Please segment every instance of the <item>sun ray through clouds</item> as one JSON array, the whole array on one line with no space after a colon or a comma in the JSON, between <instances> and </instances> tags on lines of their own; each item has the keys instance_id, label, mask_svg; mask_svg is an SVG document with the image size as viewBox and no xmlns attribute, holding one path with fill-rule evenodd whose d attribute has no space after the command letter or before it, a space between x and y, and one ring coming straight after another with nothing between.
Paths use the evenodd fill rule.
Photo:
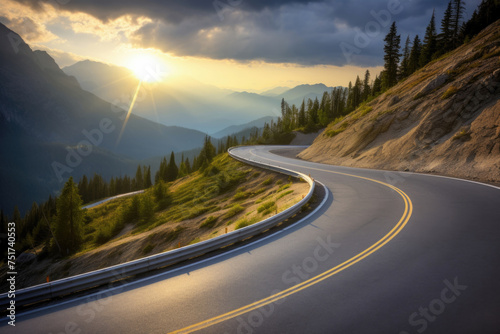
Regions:
<instances>
[{"instance_id":1,"label":"sun ray through clouds","mask_svg":"<svg viewBox=\"0 0 500 334\"><path fill-rule=\"evenodd\" d=\"M125 119L121 130L119 135L117 141L116 145L118 145L120 142L125 129L130 116L135 103L140 89L141 87L142 81L139 81L139 83L136 90Z\"/></svg>"}]
</instances>

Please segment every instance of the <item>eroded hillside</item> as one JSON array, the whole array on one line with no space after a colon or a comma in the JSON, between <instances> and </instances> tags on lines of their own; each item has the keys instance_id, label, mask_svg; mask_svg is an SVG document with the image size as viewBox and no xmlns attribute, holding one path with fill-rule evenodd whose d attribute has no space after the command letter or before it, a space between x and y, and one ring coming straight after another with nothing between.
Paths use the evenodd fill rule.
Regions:
<instances>
[{"instance_id":1,"label":"eroded hillside","mask_svg":"<svg viewBox=\"0 0 500 334\"><path fill-rule=\"evenodd\" d=\"M312 146L299 154L300 158L317 162L349 166L435 173L490 182L500 183L500 20L483 31L470 42L434 61L372 101L362 106L336 123L332 123L315 141Z\"/></svg>"}]
</instances>

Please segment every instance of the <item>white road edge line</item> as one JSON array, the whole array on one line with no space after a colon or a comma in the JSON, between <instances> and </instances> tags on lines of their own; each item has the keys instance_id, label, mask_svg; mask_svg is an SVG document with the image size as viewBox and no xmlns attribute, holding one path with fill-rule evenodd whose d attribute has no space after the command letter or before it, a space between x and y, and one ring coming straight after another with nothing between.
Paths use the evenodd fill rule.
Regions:
<instances>
[{"instance_id":1,"label":"white road edge line","mask_svg":"<svg viewBox=\"0 0 500 334\"><path fill-rule=\"evenodd\" d=\"M467 182L489 187L500 190L500 186L497 186L490 184L482 182L465 179L450 176L430 174L421 172L400 171L394 170L373 169L369 168L356 167L352 167L337 165L321 163L311 161L303 160L298 160L307 163L319 165L323 167L327 166L343 168L355 169L363 171L363 170L383 172L386 173L397 173L413 175L422 176L426 176L439 178L443 178L458 181ZM294 159L286 157L267 151L269 153L274 155L278 157L289 159L293 161ZM287 162L282 162L289 165L295 166L297 165ZM258 157L253 151L255 150L253 148L250 153ZM300 166L304 168L309 168L306 166ZM262 159L266 159L265 157L261 157ZM295 146L298 147L305 147L303 146Z\"/></svg>"}]
</instances>

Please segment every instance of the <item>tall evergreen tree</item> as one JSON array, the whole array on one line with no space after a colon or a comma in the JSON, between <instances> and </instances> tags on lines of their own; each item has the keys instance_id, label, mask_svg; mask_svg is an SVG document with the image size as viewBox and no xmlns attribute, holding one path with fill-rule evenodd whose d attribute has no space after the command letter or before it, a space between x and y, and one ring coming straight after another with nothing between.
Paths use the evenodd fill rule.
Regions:
<instances>
[{"instance_id":1,"label":"tall evergreen tree","mask_svg":"<svg viewBox=\"0 0 500 334\"><path fill-rule=\"evenodd\" d=\"M397 23L393 22L390 28L389 32L384 39L385 43L384 50L385 53L384 58L384 64L385 76L383 84L383 88L387 89L393 86L397 83L397 79L398 69L400 55L400 35L397 34L397 29L396 24Z\"/></svg>"},{"instance_id":2,"label":"tall evergreen tree","mask_svg":"<svg viewBox=\"0 0 500 334\"><path fill-rule=\"evenodd\" d=\"M301 127L305 126L306 124L306 120L305 103L305 99L303 99L302 103L299 110L298 119L298 126Z\"/></svg>"},{"instance_id":3,"label":"tall evergreen tree","mask_svg":"<svg viewBox=\"0 0 500 334\"><path fill-rule=\"evenodd\" d=\"M160 167L155 176L155 184L156 184L161 181L166 182L167 182L168 175L168 165L166 157L164 157L160 163Z\"/></svg>"},{"instance_id":4,"label":"tall evergreen tree","mask_svg":"<svg viewBox=\"0 0 500 334\"><path fill-rule=\"evenodd\" d=\"M423 42L422 49L419 61L421 68L431 61L433 56L437 50L437 34L435 24L435 15L434 11L433 11L429 25L427 26Z\"/></svg>"},{"instance_id":5,"label":"tall evergreen tree","mask_svg":"<svg viewBox=\"0 0 500 334\"><path fill-rule=\"evenodd\" d=\"M202 169L208 166L212 161L216 154L216 152L215 148L212 143L211 138L207 135L204 140L204 144L200 153L196 159L196 163L193 163L193 169L195 170ZM236 138L232 139L236 141L237 142Z\"/></svg>"},{"instance_id":6,"label":"tall evergreen tree","mask_svg":"<svg viewBox=\"0 0 500 334\"><path fill-rule=\"evenodd\" d=\"M143 184L145 189L149 189L152 185L151 176L151 167L149 166L145 166L143 167L144 169L143 175L144 179Z\"/></svg>"},{"instance_id":7,"label":"tall evergreen tree","mask_svg":"<svg viewBox=\"0 0 500 334\"><path fill-rule=\"evenodd\" d=\"M453 39L453 30L451 25L452 13L452 2L450 1L447 6L447 9L445 10L443 18L441 22L441 32L438 36L438 45L439 49L438 54L443 54L452 49Z\"/></svg>"},{"instance_id":8,"label":"tall evergreen tree","mask_svg":"<svg viewBox=\"0 0 500 334\"><path fill-rule=\"evenodd\" d=\"M461 44L460 38L460 30L464 12L465 10L465 5L463 0L452 0L452 13L450 21L450 26L452 33L452 48L455 48Z\"/></svg>"},{"instance_id":9,"label":"tall evergreen tree","mask_svg":"<svg viewBox=\"0 0 500 334\"><path fill-rule=\"evenodd\" d=\"M366 70L364 79L363 84L363 88L362 99L363 101L367 100L370 95L371 95L370 82L370 74L369 70Z\"/></svg>"},{"instance_id":10,"label":"tall evergreen tree","mask_svg":"<svg viewBox=\"0 0 500 334\"><path fill-rule=\"evenodd\" d=\"M186 158L185 163L187 174L189 174L193 171L192 170L191 164L189 158Z\"/></svg>"},{"instance_id":11,"label":"tall evergreen tree","mask_svg":"<svg viewBox=\"0 0 500 334\"><path fill-rule=\"evenodd\" d=\"M420 63L419 63L421 51L421 45L420 40L418 35L416 35L413 41L413 43L410 54L409 63L409 74L411 74L420 68L419 67Z\"/></svg>"},{"instance_id":12,"label":"tall evergreen tree","mask_svg":"<svg viewBox=\"0 0 500 334\"><path fill-rule=\"evenodd\" d=\"M356 78L355 84L353 87L352 91L353 97L352 102L353 100L353 106L352 104L353 109L356 109L362 101L362 84L360 79L358 75Z\"/></svg>"},{"instance_id":13,"label":"tall evergreen tree","mask_svg":"<svg viewBox=\"0 0 500 334\"><path fill-rule=\"evenodd\" d=\"M172 151L170 156L170 160L167 169L167 182L173 181L177 179L178 172L178 168L175 161L175 156L173 151Z\"/></svg>"},{"instance_id":14,"label":"tall evergreen tree","mask_svg":"<svg viewBox=\"0 0 500 334\"><path fill-rule=\"evenodd\" d=\"M78 192L78 189L71 176L64 186L61 194L57 200L57 217L55 229L55 237L61 248L64 255L68 255L78 250L82 244L83 238L83 226L81 206L82 202Z\"/></svg>"},{"instance_id":15,"label":"tall evergreen tree","mask_svg":"<svg viewBox=\"0 0 500 334\"><path fill-rule=\"evenodd\" d=\"M405 78L409 76L410 74L409 61L410 63L410 38L408 35L403 50L402 56L403 56L400 67L399 73L399 77L401 78Z\"/></svg>"},{"instance_id":16,"label":"tall evergreen tree","mask_svg":"<svg viewBox=\"0 0 500 334\"><path fill-rule=\"evenodd\" d=\"M353 88L351 80L348 85L347 92L346 109L347 113L351 112L353 109Z\"/></svg>"},{"instance_id":17,"label":"tall evergreen tree","mask_svg":"<svg viewBox=\"0 0 500 334\"><path fill-rule=\"evenodd\" d=\"M381 92L382 90L382 85L381 80L379 76L376 76L373 83L372 91L372 95L375 96Z\"/></svg>"},{"instance_id":18,"label":"tall evergreen tree","mask_svg":"<svg viewBox=\"0 0 500 334\"><path fill-rule=\"evenodd\" d=\"M310 110L308 110L310 119L312 124L314 125L318 124L318 117L319 105L319 101L317 97L316 97Z\"/></svg>"},{"instance_id":19,"label":"tall evergreen tree","mask_svg":"<svg viewBox=\"0 0 500 334\"><path fill-rule=\"evenodd\" d=\"M83 203L87 203L90 202L88 190L88 179L86 175L84 174L78 184L79 193L81 196Z\"/></svg>"},{"instance_id":20,"label":"tall evergreen tree","mask_svg":"<svg viewBox=\"0 0 500 334\"><path fill-rule=\"evenodd\" d=\"M144 189L144 180L142 170L140 165L138 165L135 176L135 185L134 190L140 190Z\"/></svg>"}]
</instances>

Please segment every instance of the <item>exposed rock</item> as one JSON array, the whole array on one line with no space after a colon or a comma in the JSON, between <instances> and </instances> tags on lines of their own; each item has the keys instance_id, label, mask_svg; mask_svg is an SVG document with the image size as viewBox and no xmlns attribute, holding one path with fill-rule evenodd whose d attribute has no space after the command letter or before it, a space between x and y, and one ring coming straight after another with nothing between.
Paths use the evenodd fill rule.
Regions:
<instances>
[{"instance_id":1,"label":"exposed rock","mask_svg":"<svg viewBox=\"0 0 500 334\"><path fill-rule=\"evenodd\" d=\"M429 64L370 103L374 110L359 119L353 116L360 113L358 109L337 124L329 126L325 132L316 139L312 146L300 153L298 157L311 161L358 167L437 173L487 182L500 183L500 58L496 56L486 56L494 53L500 43L500 20L486 29L469 43L451 52L447 57ZM340 130L333 138L327 135L332 130Z\"/></svg>"},{"instance_id":2,"label":"exposed rock","mask_svg":"<svg viewBox=\"0 0 500 334\"><path fill-rule=\"evenodd\" d=\"M436 77L420 90L417 95L424 95L443 85L449 78L449 75L446 73L442 73Z\"/></svg>"}]
</instances>

